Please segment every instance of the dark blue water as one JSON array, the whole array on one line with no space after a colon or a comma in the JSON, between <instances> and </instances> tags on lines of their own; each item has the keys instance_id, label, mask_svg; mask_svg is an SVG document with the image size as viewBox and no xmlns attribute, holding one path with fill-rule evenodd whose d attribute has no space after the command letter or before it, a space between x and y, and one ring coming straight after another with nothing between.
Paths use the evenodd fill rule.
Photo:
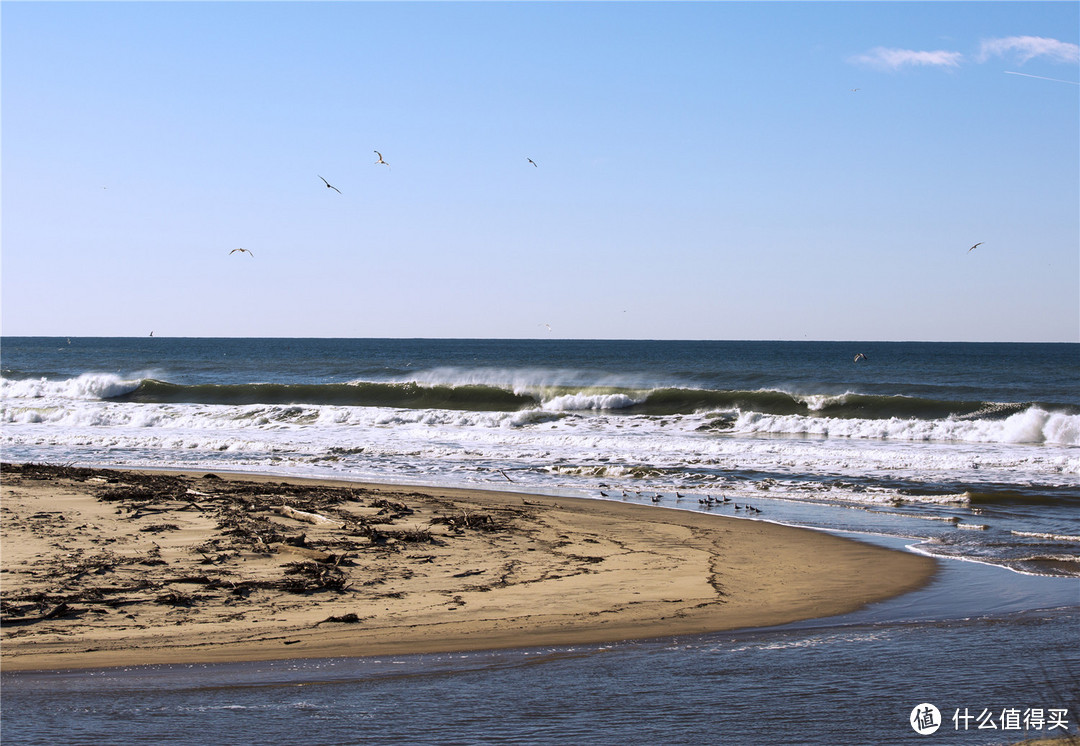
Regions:
<instances>
[{"instance_id":1,"label":"dark blue water","mask_svg":"<svg viewBox=\"0 0 1080 746\"><path fill-rule=\"evenodd\" d=\"M695 386L706 389L748 390L774 388L812 394L841 393L854 387L860 393L999 402L1043 402L1080 408L1080 344L707 341L364 339L4 338L0 350L0 368L4 377L73 377L92 370L127 376L158 370L171 383L336 383L362 379L387 380L434 368L516 370L540 368L574 373L578 382L583 371L596 377L617 376L641 386ZM858 352L867 355L866 365L852 363Z\"/></svg>"}]
</instances>

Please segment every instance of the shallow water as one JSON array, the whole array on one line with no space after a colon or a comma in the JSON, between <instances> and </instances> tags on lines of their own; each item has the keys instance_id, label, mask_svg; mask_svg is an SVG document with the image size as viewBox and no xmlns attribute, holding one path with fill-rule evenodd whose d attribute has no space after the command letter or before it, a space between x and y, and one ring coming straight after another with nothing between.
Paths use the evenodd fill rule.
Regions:
<instances>
[{"instance_id":1,"label":"shallow water","mask_svg":"<svg viewBox=\"0 0 1080 746\"><path fill-rule=\"evenodd\" d=\"M1003 611L1044 599L1075 596L1075 581L1001 576L1006 570L949 562L953 567L928 589L850 616L772 629L603 645L437 655L208 665L134 667L121 670L4 674L2 708L5 741L22 744L85 743L141 743L470 744L477 743L720 744L901 744L914 743L1001 744L1020 740L1023 730L957 728L953 715L992 713L999 723L1007 711L1060 710L1074 732L1080 692L1079 607ZM998 574L997 585L1016 585L994 614L966 616L967 608L943 603L971 572ZM907 720L912 709L924 702L936 704L946 720L930 741L915 733ZM984 577L975 584L988 591L996 580Z\"/></svg>"}]
</instances>

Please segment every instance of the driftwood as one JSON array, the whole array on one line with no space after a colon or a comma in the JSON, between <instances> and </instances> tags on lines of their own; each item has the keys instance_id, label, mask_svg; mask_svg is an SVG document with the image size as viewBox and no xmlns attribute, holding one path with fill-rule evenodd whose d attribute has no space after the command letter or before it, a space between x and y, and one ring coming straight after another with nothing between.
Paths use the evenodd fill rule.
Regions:
<instances>
[{"instance_id":1,"label":"driftwood","mask_svg":"<svg viewBox=\"0 0 1080 746\"><path fill-rule=\"evenodd\" d=\"M299 510L286 506L275 506L270 509L276 513L296 520L313 524L337 524L343 526L340 521L336 521L318 514Z\"/></svg>"},{"instance_id":2,"label":"driftwood","mask_svg":"<svg viewBox=\"0 0 1080 746\"><path fill-rule=\"evenodd\" d=\"M54 619L80 616L85 610L72 608L65 602L61 602L49 611L41 615L26 617L13 617L6 615L0 618L0 626L13 626L29 624Z\"/></svg>"},{"instance_id":3,"label":"driftwood","mask_svg":"<svg viewBox=\"0 0 1080 746\"><path fill-rule=\"evenodd\" d=\"M337 616L331 616L316 623L315 627L324 623L359 623L361 620L359 616L355 613L348 613L348 614Z\"/></svg>"}]
</instances>

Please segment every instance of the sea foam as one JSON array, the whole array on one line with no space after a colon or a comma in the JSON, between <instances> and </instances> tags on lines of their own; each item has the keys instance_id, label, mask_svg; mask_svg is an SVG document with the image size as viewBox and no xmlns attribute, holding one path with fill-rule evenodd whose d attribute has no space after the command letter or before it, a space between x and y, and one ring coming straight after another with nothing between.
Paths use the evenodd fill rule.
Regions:
<instances>
[{"instance_id":1,"label":"sea foam","mask_svg":"<svg viewBox=\"0 0 1080 746\"><path fill-rule=\"evenodd\" d=\"M1049 412L1034 406L1001 420L975 420L952 418L931 420L894 418L872 419L813 417L798 415L771 415L758 412L741 412L732 430L738 433L759 433L818 436L832 438L900 440L913 441L954 441L980 443L1080 445L1080 415Z\"/></svg>"},{"instance_id":2,"label":"sea foam","mask_svg":"<svg viewBox=\"0 0 1080 746\"><path fill-rule=\"evenodd\" d=\"M37 398L58 397L72 399L86 399L97 400L124 395L136 390L141 383L141 379L125 379L112 374L100 373L85 373L76 377L57 381L43 378L12 380L4 378L0 379L0 398L5 399Z\"/></svg>"}]
</instances>

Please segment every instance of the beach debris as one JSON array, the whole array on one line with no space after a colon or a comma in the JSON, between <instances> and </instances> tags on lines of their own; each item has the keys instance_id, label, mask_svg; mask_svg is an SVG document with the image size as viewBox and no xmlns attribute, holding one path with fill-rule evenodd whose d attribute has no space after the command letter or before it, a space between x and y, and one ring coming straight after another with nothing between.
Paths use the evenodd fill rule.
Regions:
<instances>
[{"instance_id":1,"label":"beach debris","mask_svg":"<svg viewBox=\"0 0 1080 746\"><path fill-rule=\"evenodd\" d=\"M191 606L196 599L190 595L177 591L171 591L157 597L154 602L162 605L181 606Z\"/></svg>"},{"instance_id":2,"label":"beach debris","mask_svg":"<svg viewBox=\"0 0 1080 746\"><path fill-rule=\"evenodd\" d=\"M330 565L313 561L288 564L285 571L287 577L281 587L291 592L303 594L326 590L339 592L343 592L349 588L348 580L344 573L339 569L337 563Z\"/></svg>"},{"instance_id":3,"label":"beach debris","mask_svg":"<svg viewBox=\"0 0 1080 746\"><path fill-rule=\"evenodd\" d=\"M359 623L362 619L355 613L347 613L347 614L335 616L330 616L320 621L315 623L315 626L325 623L339 623L352 624Z\"/></svg>"},{"instance_id":4,"label":"beach debris","mask_svg":"<svg viewBox=\"0 0 1080 746\"><path fill-rule=\"evenodd\" d=\"M288 506L283 505L271 508L272 511L281 515L300 521L316 524L330 524L341 525L340 523L319 514L295 509Z\"/></svg>"},{"instance_id":5,"label":"beach debris","mask_svg":"<svg viewBox=\"0 0 1080 746\"><path fill-rule=\"evenodd\" d=\"M459 530L466 529L472 529L488 531L495 531L501 528L490 514L462 511L461 515L457 515L437 517L431 520L431 524L443 524Z\"/></svg>"},{"instance_id":6,"label":"beach debris","mask_svg":"<svg viewBox=\"0 0 1080 746\"><path fill-rule=\"evenodd\" d=\"M66 602L61 602L52 607L49 611L34 616L24 616L19 608L5 602L0 610L0 626L8 626L25 625L48 620L79 617L86 610L73 608Z\"/></svg>"},{"instance_id":7,"label":"beach debris","mask_svg":"<svg viewBox=\"0 0 1080 746\"><path fill-rule=\"evenodd\" d=\"M0 464L5 489L25 480L82 483L81 490L114 510L116 521L130 525L128 539L118 542L84 518L61 510L29 510L24 525L41 535L62 537L69 530L79 543L55 544L54 553L22 572L26 581L15 585L6 578L0 592L0 623L6 627L59 625L71 628L126 619L141 625L155 607L178 618L230 618L291 596L326 595L330 598L391 598L384 584L413 576L421 566L435 567L443 555L428 554L453 541L470 541L469 533L510 530L516 517L528 515L521 507L507 506L477 510L454 499L424 493L330 484L295 484L245 478L88 469L66 464ZM435 571L443 578L481 574L479 565L440 566ZM355 623L348 614L330 622ZM183 543L194 527L199 538Z\"/></svg>"}]
</instances>

